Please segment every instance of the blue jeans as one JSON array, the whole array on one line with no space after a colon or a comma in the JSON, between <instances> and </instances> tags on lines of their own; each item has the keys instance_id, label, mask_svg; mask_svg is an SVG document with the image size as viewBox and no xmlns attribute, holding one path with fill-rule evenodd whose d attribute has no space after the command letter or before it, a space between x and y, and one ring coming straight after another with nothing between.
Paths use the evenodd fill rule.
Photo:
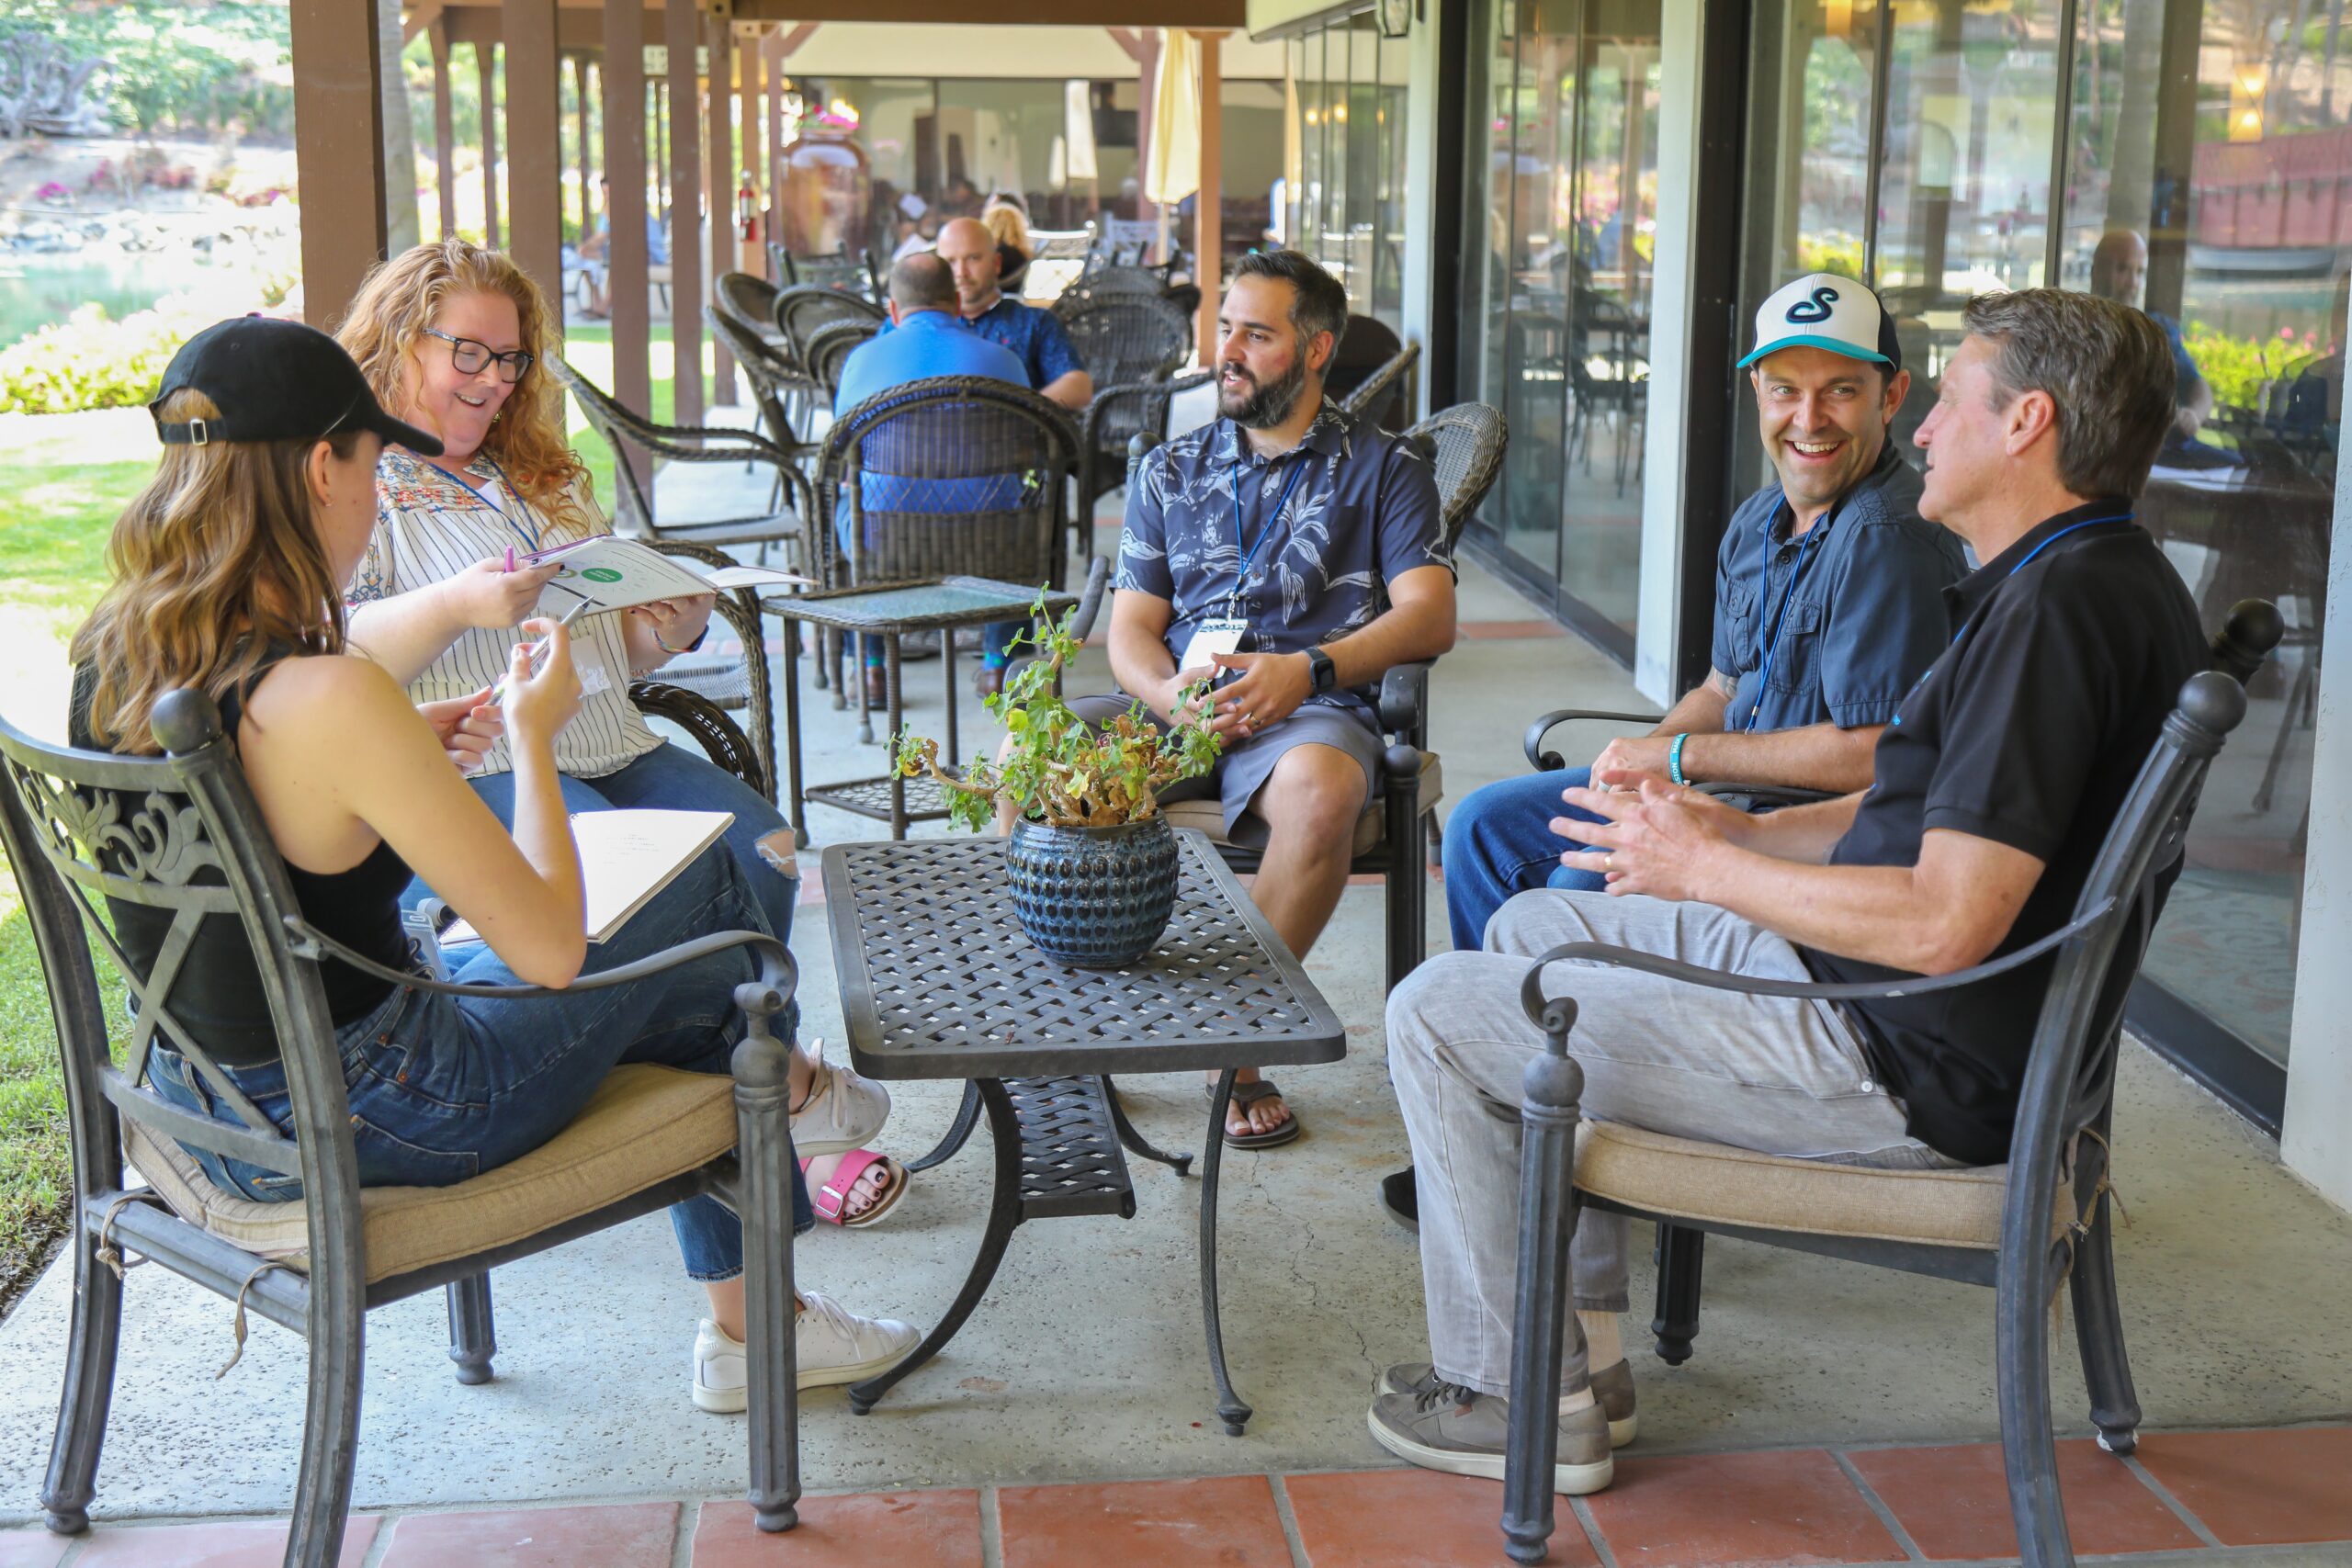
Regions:
<instances>
[{"instance_id":1,"label":"blue jeans","mask_svg":"<svg viewBox=\"0 0 2352 1568\"><path fill-rule=\"evenodd\" d=\"M1486 785L1471 793L1454 810L1445 825L1442 864L1453 943L1456 951L1480 951L1487 924L1502 905L1517 893L1543 887L1600 891L1607 884L1602 874L1561 866L1560 854L1585 847L1555 835L1547 824L1556 816L1594 822L1600 818L1562 802L1562 791L1589 784L1589 769L1532 773Z\"/></svg>"},{"instance_id":2,"label":"blue jeans","mask_svg":"<svg viewBox=\"0 0 2352 1568\"><path fill-rule=\"evenodd\" d=\"M361 1185L448 1186L492 1170L540 1146L571 1123L615 1066L650 1063L723 1076L743 1028L732 989L757 976L752 951L739 946L623 987L526 998L454 997L400 988L367 1016L337 1029ZM583 974L615 968L698 935L727 930L767 930L759 905L734 858L715 848L692 863L606 942L591 946ZM735 1278L744 1267L741 1228L738 1216L712 1197L700 1196L673 1206L671 1215L689 1276L707 1283ZM189 1150L214 1183L262 1201L300 1199L300 1180L205 1151ZM236 1121L176 1053L158 1048L150 1077L164 1099L227 1122ZM228 1071L232 1079L281 1131L294 1131L283 1066L271 1063ZM455 980L512 986L517 977L485 947L455 949ZM795 1234L814 1225L806 1186L795 1171Z\"/></svg>"},{"instance_id":3,"label":"blue jeans","mask_svg":"<svg viewBox=\"0 0 2352 1568\"><path fill-rule=\"evenodd\" d=\"M589 780L563 774L560 788L568 812L641 808L729 811L735 818L720 840L741 868L763 916L762 928L789 945L800 884L797 869L788 871L764 858L760 843L787 827L774 804L734 776L679 745L665 743L615 772ZM514 775L503 773L467 781L510 831L514 821ZM790 1004L778 1030L788 1038L797 1032L797 1000ZM431 893L420 878L403 895L403 904L413 907Z\"/></svg>"}]
</instances>

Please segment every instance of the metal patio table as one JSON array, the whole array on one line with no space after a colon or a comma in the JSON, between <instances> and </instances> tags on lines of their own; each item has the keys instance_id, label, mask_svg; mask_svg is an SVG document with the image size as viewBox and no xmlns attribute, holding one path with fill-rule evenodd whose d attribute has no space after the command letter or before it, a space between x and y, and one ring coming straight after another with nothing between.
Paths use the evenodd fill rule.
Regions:
<instances>
[{"instance_id":1,"label":"metal patio table","mask_svg":"<svg viewBox=\"0 0 2352 1568\"><path fill-rule=\"evenodd\" d=\"M885 746L893 744L902 724L900 637L908 633L939 631L946 702L941 750L944 766L959 761L956 667L954 631L962 626L1025 619L1040 591L1033 587L976 577L949 576L762 597L762 609L786 622L782 642L788 820L806 832L806 799L889 824L893 839L903 839L910 822L944 819L947 814L940 785L931 778L904 779L892 768L885 775L803 787L797 667L800 652L797 622L806 622L850 636L877 637L883 643L888 693ZM875 740L870 711L864 707L863 671L851 670L836 696L859 703L861 742ZM1078 602L1077 595L1057 590L1045 594L1046 613L1057 615Z\"/></svg>"},{"instance_id":2,"label":"metal patio table","mask_svg":"<svg viewBox=\"0 0 2352 1568\"><path fill-rule=\"evenodd\" d=\"M829 845L821 859L845 1028L855 1070L876 1079L966 1078L968 1087L954 1125L937 1148L909 1168L924 1169L955 1155L985 1111L994 1145L995 1181L987 1226L968 1277L946 1313L906 1360L850 1390L852 1409L865 1414L892 1384L922 1366L950 1340L987 1291L1013 1229L1027 1220L1075 1214L1135 1213L1122 1146L1184 1173L1193 1156L1159 1153L1141 1138L1118 1105L1110 1074L1217 1070L1200 1194L1199 1247L1203 1314L1219 1417L1237 1437L1253 1411L1236 1395L1225 1362L1217 1297L1216 1223L1223 1130L1237 1067L1330 1063L1345 1055L1344 1026L1201 832L1179 829L1180 883L1173 919L1153 953L1124 970L1091 970L1057 964L1035 951L1013 919L1001 866L1004 840L994 838Z\"/></svg>"}]
</instances>

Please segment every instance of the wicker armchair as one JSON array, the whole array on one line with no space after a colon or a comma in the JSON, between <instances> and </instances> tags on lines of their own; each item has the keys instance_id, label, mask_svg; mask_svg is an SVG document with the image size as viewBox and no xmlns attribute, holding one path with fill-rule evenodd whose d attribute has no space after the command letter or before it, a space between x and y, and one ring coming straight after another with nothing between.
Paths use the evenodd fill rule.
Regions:
<instances>
[{"instance_id":1,"label":"wicker armchair","mask_svg":"<svg viewBox=\"0 0 2352 1568\"><path fill-rule=\"evenodd\" d=\"M777 275L785 287L819 286L849 292L872 302L883 298L883 284L869 254L852 254L845 244L831 255L797 255L780 243L770 242L766 247Z\"/></svg>"},{"instance_id":2,"label":"wicker armchair","mask_svg":"<svg viewBox=\"0 0 2352 1568\"><path fill-rule=\"evenodd\" d=\"M666 426L639 417L595 386L560 356L549 356L548 367L577 400L589 422L611 448L615 465L615 531L653 542L681 539L707 545L740 545L785 546L786 561L795 559L812 493L808 481L787 451L755 432L737 428ZM671 524L656 520L650 484L640 482L631 448L676 462L757 461L771 464L786 491L798 504L757 516Z\"/></svg>"},{"instance_id":3,"label":"wicker armchair","mask_svg":"<svg viewBox=\"0 0 2352 1568\"><path fill-rule=\"evenodd\" d=\"M823 390L829 408L839 391L842 367L851 353L878 334L879 323L864 320L851 319L831 321L816 329L808 337L802 359L808 374Z\"/></svg>"},{"instance_id":4,"label":"wicker armchair","mask_svg":"<svg viewBox=\"0 0 2352 1568\"><path fill-rule=\"evenodd\" d=\"M1420 355L1420 346L1417 344L1407 344L1341 397L1341 405L1349 414L1387 428L1401 408L1409 408L1406 379Z\"/></svg>"},{"instance_id":5,"label":"wicker armchair","mask_svg":"<svg viewBox=\"0 0 2352 1568\"><path fill-rule=\"evenodd\" d=\"M813 336L825 326L843 321L858 321L878 330L888 314L879 307L837 288L805 283L780 290L774 305L774 320L796 360L805 367L811 364L809 356Z\"/></svg>"},{"instance_id":6,"label":"wicker armchair","mask_svg":"<svg viewBox=\"0 0 2352 1568\"><path fill-rule=\"evenodd\" d=\"M1150 299L1162 299L1170 291L1169 268L1105 265L1091 265L1057 296L1050 309L1067 321L1071 314L1105 298L1140 295Z\"/></svg>"},{"instance_id":7,"label":"wicker armchair","mask_svg":"<svg viewBox=\"0 0 2352 1568\"><path fill-rule=\"evenodd\" d=\"M728 272L720 275L716 281L712 308L775 349L787 346L775 318L778 289L764 279L741 272Z\"/></svg>"},{"instance_id":8,"label":"wicker armchair","mask_svg":"<svg viewBox=\"0 0 2352 1568\"><path fill-rule=\"evenodd\" d=\"M805 434L813 410L831 405L829 389L788 359L780 342L763 338L716 306L706 306L705 316L717 339L737 361L750 384L768 438L799 461L814 461L817 445Z\"/></svg>"},{"instance_id":9,"label":"wicker armchair","mask_svg":"<svg viewBox=\"0 0 2352 1568\"><path fill-rule=\"evenodd\" d=\"M1176 393L1206 383L1209 373L1176 376L1193 350L1192 322L1163 299L1139 294L1113 293L1072 308L1062 319L1074 348L1094 379L1096 389L1082 417L1079 489L1072 519L1074 549L1081 556L1091 553L1093 515L1097 499L1124 483L1130 439L1140 433L1165 440L1170 402Z\"/></svg>"},{"instance_id":10,"label":"wicker armchair","mask_svg":"<svg viewBox=\"0 0 2352 1568\"><path fill-rule=\"evenodd\" d=\"M777 781L775 714L760 603L755 590L747 587L717 592L714 612L720 625L711 626L701 648L672 658L658 671L659 690L678 689L721 711L744 715L750 749L742 765L729 767L770 800L775 799ZM666 540L652 546L663 554L721 569L736 564L723 550L683 540ZM640 701L639 706L694 728L667 709Z\"/></svg>"},{"instance_id":11,"label":"wicker armchair","mask_svg":"<svg viewBox=\"0 0 2352 1568\"><path fill-rule=\"evenodd\" d=\"M813 531L812 573L829 591L865 583L967 575L1025 584L1061 584L1069 478L1079 465L1080 436L1069 412L1025 388L985 378L947 377L910 381L839 412L826 439L817 483L820 514L829 524Z\"/></svg>"}]
</instances>

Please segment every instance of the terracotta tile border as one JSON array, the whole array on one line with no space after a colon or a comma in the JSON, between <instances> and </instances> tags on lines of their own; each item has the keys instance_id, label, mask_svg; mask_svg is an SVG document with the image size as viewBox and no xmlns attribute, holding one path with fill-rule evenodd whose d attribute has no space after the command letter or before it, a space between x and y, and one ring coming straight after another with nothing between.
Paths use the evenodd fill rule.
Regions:
<instances>
[{"instance_id":1,"label":"terracotta tile border","mask_svg":"<svg viewBox=\"0 0 2352 1568\"><path fill-rule=\"evenodd\" d=\"M587 1515L655 1524L669 1517L668 1555L644 1531L618 1555L666 1563L862 1560L870 1554L840 1533L858 1521L944 1562L1005 1568L1010 1562L1059 1562L1084 1521L1135 1533L1173 1568L1195 1559L1183 1546L1296 1568L1374 1568L1403 1558L1419 1568L1502 1564L1498 1486L1397 1467L880 1494L843 1494L806 1498L797 1560L788 1535L763 1544L736 1499L605 1499L583 1503L388 1510L355 1515L343 1562L377 1568L398 1556L401 1525L411 1520L410 1547L432 1540L446 1562L470 1517L511 1545L522 1530L549 1544L577 1533ZM2006 1509L1983 1485L1999 1471L1996 1443L1885 1444L1622 1456L1618 1484L1589 1499L1561 1499L1549 1561L1564 1568L1636 1568L1679 1560L1745 1562L1959 1563L1992 1568L2015 1557L1962 1557L2007 1539ZM2141 1458L2116 1461L2072 1442L2061 1467L2072 1493L2090 1472L2103 1498L2081 1521L2077 1550L2110 1564L2187 1549L2204 1561L2256 1568L2290 1540L2324 1546L2352 1540L2352 1513L2335 1500L2351 1429L2339 1423L2147 1435ZM35 1528L0 1528L0 1568L231 1567L283 1538L278 1518L209 1518L102 1521L92 1535L62 1542ZM1187 1499L1217 1500L1224 1536L1232 1536L1231 1501L1249 1496L1253 1521L1238 1538L1193 1540ZM1399 1534L1357 1526L1384 1497L1398 1506ZM1959 1496L1922 1498L1944 1455ZM1709 1520L1702 1511L1728 1486L1741 1506L1731 1519ZM2199 1543L2188 1547L2155 1517L2166 1512ZM1645 1540L1636 1522L1655 1517L1672 1540ZM1784 1491L1793 1506L1781 1517L1762 1507ZM1657 1495L1668 1475L1686 1480L1672 1500ZM2119 1509L2137 1521L2131 1531L2116 1530ZM2121 1536L2146 1543L2118 1551Z\"/></svg>"}]
</instances>

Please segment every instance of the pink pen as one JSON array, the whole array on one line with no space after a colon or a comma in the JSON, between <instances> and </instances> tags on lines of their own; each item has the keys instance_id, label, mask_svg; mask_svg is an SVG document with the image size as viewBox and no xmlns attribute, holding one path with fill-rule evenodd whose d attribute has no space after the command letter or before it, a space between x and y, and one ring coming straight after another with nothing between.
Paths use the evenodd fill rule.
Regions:
<instances>
[{"instance_id":1,"label":"pink pen","mask_svg":"<svg viewBox=\"0 0 2352 1568\"><path fill-rule=\"evenodd\" d=\"M504 571L511 574L516 569L515 553L514 548L511 545L506 547Z\"/></svg>"}]
</instances>

